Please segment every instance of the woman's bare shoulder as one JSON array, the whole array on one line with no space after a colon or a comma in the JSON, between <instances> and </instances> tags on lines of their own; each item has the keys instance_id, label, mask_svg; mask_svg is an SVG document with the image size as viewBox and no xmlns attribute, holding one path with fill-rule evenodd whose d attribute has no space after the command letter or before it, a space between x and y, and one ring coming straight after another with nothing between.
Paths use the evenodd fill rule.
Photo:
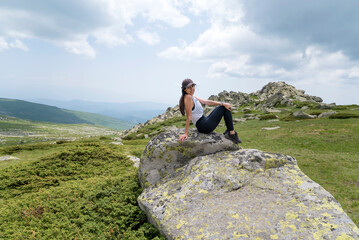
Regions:
<instances>
[{"instance_id":1,"label":"woman's bare shoulder","mask_svg":"<svg viewBox=\"0 0 359 240\"><path fill-rule=\"evenodd\" d=\"M185 100L188 100L186 101L191 100L192 100L192 96L188 94L185 95Z\"/></svg>"}]
</instances>

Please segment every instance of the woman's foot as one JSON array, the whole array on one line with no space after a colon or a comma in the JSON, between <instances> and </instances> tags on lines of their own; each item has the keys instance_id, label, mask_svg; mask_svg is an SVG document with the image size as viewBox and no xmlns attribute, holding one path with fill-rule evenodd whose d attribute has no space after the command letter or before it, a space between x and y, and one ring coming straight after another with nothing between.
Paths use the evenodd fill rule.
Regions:
<instances>
[{"instance_id":1,"label":"woman's foot","mask_svg":"<svg viewBox=\"0 0 359 240\"><path fill-rule=\"evenodd\" d=\"M233 133L235 134L230 134L229 130L228 132L227 130L224 134L226 138L232 140L233 142L238 144L242 142L238 137L237 132Z\"/></svg>"}]
</instances>

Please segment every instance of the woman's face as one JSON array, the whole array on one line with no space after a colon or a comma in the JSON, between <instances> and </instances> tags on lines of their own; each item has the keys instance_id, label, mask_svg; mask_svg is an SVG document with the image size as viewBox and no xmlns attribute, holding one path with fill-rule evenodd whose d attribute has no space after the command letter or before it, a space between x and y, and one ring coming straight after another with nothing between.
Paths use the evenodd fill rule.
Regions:
<instances>
[{"instance_id":1,"label":"woman's face","mask_svg":"<svg viewBox=\"0 0 359 240\"><path fill-rule=\"evenodd\" d=\"M194 95L195 89L195 85L191 85L191 86L185 89L186 93L192 95Z\"/></svg>"}]
</instances>

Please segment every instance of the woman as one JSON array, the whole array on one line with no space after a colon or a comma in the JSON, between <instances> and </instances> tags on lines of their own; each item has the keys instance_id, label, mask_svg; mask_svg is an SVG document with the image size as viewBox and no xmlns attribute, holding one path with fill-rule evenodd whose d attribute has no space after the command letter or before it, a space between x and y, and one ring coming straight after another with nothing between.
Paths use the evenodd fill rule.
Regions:
<instances>
[{"instance_id":1,"label":"woman","mask_svg":"<svg viewBox=\"0 0 359 240\"><path fill-rule=\"evenodd\" d=\"M237 134L234 130L231 111L231 105L228 103L218 102L210 100L205 100L194 96L195 88L195 83L190 79L185 79L182 83L182 95L180 99L179 105L182 116L186 114L187 118L186 117L185 133L179 136L179 142L182 142L188 138L188 132L191 119L193 123L200 133L209 133L213 131L218 125L223 116L224 118L227 129L224 133L225 137L231 140L236 143L241 143L241 140L239 139ZM203 115L203 109L201 104L210 105L221 105L214 109L207 117Z\"/></svg>"}]
</instances>

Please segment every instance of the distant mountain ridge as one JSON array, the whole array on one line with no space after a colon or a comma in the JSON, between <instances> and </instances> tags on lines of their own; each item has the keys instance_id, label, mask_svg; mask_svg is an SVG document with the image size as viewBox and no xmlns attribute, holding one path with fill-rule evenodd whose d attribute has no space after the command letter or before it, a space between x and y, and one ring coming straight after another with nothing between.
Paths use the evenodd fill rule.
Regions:
<instances>
[{"instance_id":1,"label":"distant mountain ridge","mask_svg":"<svg viewBox=\"0 0 359 240\"><path fill-rule=\"evenodd\" d=\"M89 112L96 113L123 120L131 122L135 124L142 123L158 115L163 113L169 106L166 104L154 102L129 102L125 103L103 102L95 102L80 100L75 100L67 101L63 100L43 99L29 99L29 101L58 107L67 109L72 110Z\"/></svg>"},{"instance_id":2,"label":"distant mountain ridge","mask_svg":"<svg viewBox=\"0 0 359 240\"><path fill-rule=\"evenodd\" d=\"M36 121L57 123L72 124L93 124L111 128L118 130L124 130L132 127L134 124L126 121L105 116L98 114L85 112L73 111L52 106L14 99L0 98L0 115L4 115L14 117L21 119L31 120Z\"/></svg>"}]
</instances>

